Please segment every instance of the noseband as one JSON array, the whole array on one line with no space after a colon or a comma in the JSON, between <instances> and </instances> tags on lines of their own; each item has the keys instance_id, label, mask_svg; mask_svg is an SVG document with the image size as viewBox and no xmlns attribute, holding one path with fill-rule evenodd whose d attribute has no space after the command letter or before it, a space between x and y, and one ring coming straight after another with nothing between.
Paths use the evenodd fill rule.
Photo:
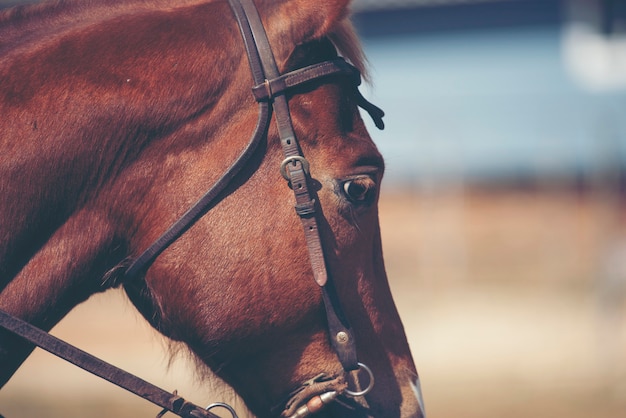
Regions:
<instances>
[{"instance_id":1,"label":"noseband","mask_svg":"<svg viewBox=\"0 0 626 418\"><path fill-rule=\"evenodd\" d=\"M217 203L223 191L246 165L267 133L273 109L284 156L280 171L294 192L296 212L302 223L314 279L321 289L327 320L330 341L345 372L364 370L369 376L367 387L359 391L349 390L343 376L333 378L323 374L306 382L293 393L281 415L290 418L302 418L316 412L342 394L354 397L365 396L373 387L374 377L369 367L358 361L354 335L341 309L339 299L327 270L318 224L319 203L309 189L309 163L303 155L293 128L286 95L291 89L313 81L336 76L348 77L358 105L369 113L378 128L383 129L383 112L364 98L357 89L361 82L359 71L340 57L280 75L262 21L252 0L229 0L243 39L254 82L252 93L258 103L258 120L250 141L235 161L220 178L194 205L128 267L121 281L128 283L143 275L156 258ZM175 393L167 392L96 358L0 310L0 326L18 335L36 345L82 368L132 392L164 408L162 414L169 411L183 417L218 417L209 411L218 407L226 408L235 418L235 412L230 406L220 403L204 408L189 403Z\"/></svg>"}]
</instances>

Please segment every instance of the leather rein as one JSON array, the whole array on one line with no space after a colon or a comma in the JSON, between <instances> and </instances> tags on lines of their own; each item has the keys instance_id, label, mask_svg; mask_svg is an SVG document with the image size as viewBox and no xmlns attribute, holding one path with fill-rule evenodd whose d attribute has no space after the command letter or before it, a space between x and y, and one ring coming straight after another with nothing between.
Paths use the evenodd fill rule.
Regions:
<instances>
[{"instance_id":1,"label":"leather rein","mask_svg":"<svg viewBox=\"0 0 626 418\"><path fill-rule=\"evenodd\" d=\"M374 377L369 368L358 361L355 340L350 326L343 314L332 280L327 271L318 225L319 204L309 190L309 164L302 153L292 125L286 93L297 86L332 76L350 77L357 104L369 113L378 128L383 129L383 112L364 98L357 89L361 82L359 71L340 57L283 74L279 73L262 21L252 0L228 0L237 21L244 43L254 82L252 92L258 104L258 118L255 130L244 150L222 176L202 197L128 267L121 282L127 282L144 274L156 258L217 203L221 194L247 163L268 131L273 109L284 156L280 171L294 192L296 212L302 223L314 279L321 288L331 343L345 372L365 370L370 377L366 389L356 392L348 390L343 376L332 378L322 374L303 384L283 406L282 417L301 418L316 412L343 394L354 397L363 396L373 387ZM215 403L204 408L187 401L175 392L171 393L101 360L0 309L0 327L73 364L137 395L163 408L157 418L168 412L187 418L220 418L210 411L215 408L225 408L236 418L234 409L225 403Z\"/></svg>"}]
</instances>

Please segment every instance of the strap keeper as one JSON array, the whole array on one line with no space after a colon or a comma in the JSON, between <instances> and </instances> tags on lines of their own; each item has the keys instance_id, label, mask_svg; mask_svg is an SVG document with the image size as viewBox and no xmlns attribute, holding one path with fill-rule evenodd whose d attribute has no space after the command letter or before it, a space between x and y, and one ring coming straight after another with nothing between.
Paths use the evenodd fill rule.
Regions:
<instances>
[{"instance_id":1,"label":"strap keeper","mask_svg":"<svg viewBox=\"0 0 626 418\"><path fill-rule=\"evenodd\" d=\"M271 101L274 95L272 90L272 86L270 80L265 79L265 81L261 84L254 86L252 89L253 94L257 102L267 101Z\"/></svg>"},{"instance_id":2,"label":"strap keeper","mask_svg":"<svg viewBox=\"0 0 626 418\"><path fill-rule=\"evenodd\" d=\"M300 217L308 217L315 214L316 210L315 208L316 202L315 200L311 200L311 201L295 205L295 209L297 213Z\"/></svg>"},{"instance_id":3,"label":"strap keeper","mask_svg":"<svg viewBox=\"0 0 626 418\"><path fill-rule=\"evenodd\" d=\"M252 89L253 94L257 102L261 102L265 101L270 102L277 96L284 93L289 87L286 82L286 77L288 74L276 78L271 80L265 79L263 83L255 86Z\"/></svg>"}]
</instances>

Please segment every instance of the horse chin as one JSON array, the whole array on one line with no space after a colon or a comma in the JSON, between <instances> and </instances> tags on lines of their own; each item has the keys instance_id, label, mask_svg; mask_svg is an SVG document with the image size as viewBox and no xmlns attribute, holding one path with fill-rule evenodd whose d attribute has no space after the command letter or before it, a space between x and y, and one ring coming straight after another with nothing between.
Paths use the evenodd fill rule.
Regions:
<instances>
[{"instance_id":1,"label":"horse chin","mask_svg":"<svg viewBox=\"0 0 626 418\"><path fill-rule=\"evenodd\" d=\"M358 402L349 398L339 398L334 404L330 405L324 410L319 413L316 417L323 418L377 418L374 414L364 402Z\"/></svg>"},{"instance_id":2,"label":"horse chin","mask_svg":"<svg viewBox=\"0 0 626 418\"><path fill-rule=\"evenodd\" d=\"M315 416L319 418L389 418L393 417L404 418L426 418L424 413L420 402L420 407L417 411L413 406L409 407L410 410L398 410L397 407L369 407L366 400L359 401L349 398L341 398ZM397 411L394 413L389 414L389 409Z\"/></svg>"}]
</instances>

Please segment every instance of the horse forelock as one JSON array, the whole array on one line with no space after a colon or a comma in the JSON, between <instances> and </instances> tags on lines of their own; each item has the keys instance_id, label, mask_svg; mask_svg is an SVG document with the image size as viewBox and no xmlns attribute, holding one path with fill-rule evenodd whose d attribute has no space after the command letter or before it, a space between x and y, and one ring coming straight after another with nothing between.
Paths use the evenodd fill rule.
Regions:
<instances>
[{"instance_id":1,"label":"horse forelock","mask_svg":"<svg viewBox=\"0 0 626 418\"><path fill-rule=\"evenodd\" d=\"M327 36L333 43L341 55L352 63L361 73L366 80L369 80L367 59L362 48L354 27L349 19L344 19L331 30Z\"/></svg>"}]
</instances>

